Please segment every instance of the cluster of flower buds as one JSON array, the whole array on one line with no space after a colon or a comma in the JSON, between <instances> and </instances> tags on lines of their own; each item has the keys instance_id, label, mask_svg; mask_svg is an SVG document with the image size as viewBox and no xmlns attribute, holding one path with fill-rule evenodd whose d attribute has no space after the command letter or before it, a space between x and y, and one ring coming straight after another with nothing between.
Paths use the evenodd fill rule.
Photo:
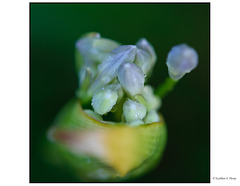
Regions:
<instances>
[{"instance_id":1,"label":"cluster of flower buds","mask_svg":"<svg viewBox=\"0 0 240 186\"><path fill-rule=\"evenodd\" d=\"M156 62L157 58L153 47L145 38L141 39L134 45L121 45L117 42L109 39L101 38L100 33L89 33L80 38L76 43L76 58L79 77L80 88L77 93L78 96L83 103L91 103L94 111L87 110L88 113L98 119L110 112L121 112L122 117L121 121L129 125L134 126L147 123L159 122L160 118L157 112L161 105L161 98L155 95L152 87L148 85L145 85L145 78L150 75ZM194 49L191 48L184 44L172 48L172 49L167 58L167 63L169 74L172 79L177 80L184 76L184 74L189 72L197 66L198 58L197 54Z\"/></svg>"}]
</instances>

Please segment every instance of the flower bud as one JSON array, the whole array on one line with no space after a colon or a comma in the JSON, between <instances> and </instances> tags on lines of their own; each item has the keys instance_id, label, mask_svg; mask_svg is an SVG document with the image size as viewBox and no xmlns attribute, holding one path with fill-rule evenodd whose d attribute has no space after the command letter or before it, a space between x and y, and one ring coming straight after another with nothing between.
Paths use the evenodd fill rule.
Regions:
<instances>
[{"instance_id":1,"label":"flower bud","mask_svg":"<svg viewBox=\"0 0 240 186\"><path fill-rule=\"evenodd\" d=\"M90 62L99 63L103 60L107 53L111 52L111 51L119 46L119 43L110 39L102 38L101 37L99 33L91 33L81 38L76 42L76 47L79 53L83 56L84 62Z\"/></svg>"},{"instance_id":2,"label":"flower bud","mask_svg":"<svg viewBox=\"0 0 240 186\"><path fill-rule=\"evenodd\" d=\"M87 68L84 67L80 70L79 75L79 79L80 79L79 83L79 87L77 91L76 92L76 96L81 99L81 101L84 105L87 101L90 101L91 98L88 100L87 97L88 99L87 90L90 85L92 81L93 77L92 68L91 70L88 66Z\"/></svg>"},{"instance_id":3,"label":"flower bud","mask_svg":"<svg viewBox=\"0 0 240 186\"><path fill-rule=\"evenodd\" d=\"M139 40L136 45L138 48L143 50L149 54L151 60L148 63L147 73L146 74L152 73L151 72L156 62L157 58L156 54L152 45L144 38L143 38Z\"/></svg>"},{"instance_id":4,"label":"flower bud","mask_svg":"<svg viewBox=\"0 0 240 186\"><path fill-rule=\"evenodd\" d=\"M150 111L149 111L144 119L145 124L146 123L159 122L160 120L160 118L156 110L152 110Z\"/></svg>"},{"instance_id":5,"label":"flower bud","mask_svg":"<svg viewBox=\"0 0 240 186\"><path fill-rule=\"evenodd\" d=\"M145 51L141 49L137 49L136 58L135 57L134 63L138 65L142 70L144 74L148 74L149 70L150 72L151 64L151 59L149 54Z\"/></svg>"},{"instance_id":6,"label":"flower bud","mask_svg":"<svg viewBox=\"0 0 240 186\"><path fill-rule=\"evenodd\" d=\"M117 91L111 90L112 89L107 89L103 87L95 92L93 96L91 105L93 106L95 112L101 115L102 115L109 112L116 103L118 98L118 94Z\"/></svg>"},{"instance_id":7,"label":"flower bud","mask_svg":"<svg viewBox=\"0 0 240 186\"><path fill-rule=\"evenodd\" d=\"M101 116L95 112L89 109L85 109L84 112L95 119L102 121L103 120Z\"/></svg>"},{"instance_id":8,"label":"flower bud","mask_svg":"<svg viewBox=\"0 0 240 186\"><path fill-rule=\"evenodd\" d=\"M129 99L128 100L124 102L123 107L123 113L125 118L127 122L128 123L129 123L136 120L141 120L145 117L146 113L146 108L141 104L136 102Z\"/></svg>"},{"instance_id":9,"label":"flower bud","mask_svg":"<svg viewBox=\"0 0 240 186\"><path fill-rule=\"evenodd\" d=\"M150 110L158 110L160 108L161 104L161 99L158 97L154 95L153 88L151 86L147 85L145 86L144 86L142 91L141 94L145 99L147 103L147 109Z\"/></svg>"},{"instance_id":10,"label":"flower bud","mask_svg":"<svg viewBox=\"0 0 240 186\"><path fill-rule=\"evenodd\" d=\"M127 124L130 126L138 126L143 124L145 123L141 120L135 120Z\"/></svg>"},{"instance_id":11,"label":"flower bud","mask_svg":"<svg viewBox=\"0 0 240 186\"><path fill-rule=\"evenodd\" d=\"M198 55L196 51L192 48L185 44L179 44L181 45L174 46L169 53L167 59L167 63L169 74L170 77L174 80L178 80L184 76L187 73L191 72L198 64Z\"/></svg>"},{"instance_id":12,"label":"flower bud","mask_svg":"<svg viewBox=\"0 0 240 186\"><path fill-rule=\"evenodd\" d=\"M121 83L112 83L114 84L110 84L106 86L105 85L105 89L109 89L113 91L117 92L118 96L118 102L121 98L122 100L122 98L124 94L122 87L120 84Z\"/></svg>"},{"instance_id":13,"label":"flower bud","mask_svg":"<svg viewBox=\"0 0 240 186\"><path fill-rule=\"evenodd\" d=\"M144 85L144 78L145 78L142 70L140 67L133 63L123 63L118 69L118 77L119 81L126 92L131 96L141 93L142 90Z\"/></svg>"},{"instance_id":14,"label":"flower bud","mask_svg":"<svg viewBox=\"0 0 240 186\"><path fill-rule=\"evenodd\" d=\"M91 82L93 78L93 74L92 70L88 67L83 67L80 71L78 75L79 75L79 85L82 89L83 87L81 86L83 86L87 87Z\"/></svg>"},{"instance_id":15,"label":"flower bud","mask_svg":"<svg viewBox=\"0 0 240 186\"><path fill-rule=\"evenodd\" d=\"M93 92L97 89L102 87L109 83L109 82L113 80L113 78L117 76L117 70L120 65L124 63L132 63L134 60L136 53L137 48L133 45L124 45L115 49L108 54L107 55L104 59L102 63L98 66L98 72L99 74L91 86L89 92L93 91Z\"/></svg>"},{"instance_id":16,"label":"flower bud","mask_svg":"<svg viewBox=\"0 0 240 186\"><path fill-rule=\"evenodd\" d=\"M103 38L102 39L99 33L92 32L87 34L86 34L77 41L75 45L76 47L76 60L77 72L83 73L79 70L83 68L84 67L88 67L91 69L94 76L97 74L97 65L102 62L102 61L106 55L108 53L119 46L118 42L109 39ZM79 80L82 81L82 79Z\"/></svg>"},{"instance_id":17,"label":"flower bud","mask_svg":"<svg viewBox=\"0 0 240 186\"><path fill-rule=\"evenodd\" d=\"M137 48L136 47L135 45L123 45L113 50L105 57L103 61L98 67L99 73L106 72L109 74L112 74L109 76L114 76L118 67L122 64L127 62L132 63L134 60L136 53Z\"/></svg>"}]
</instances>

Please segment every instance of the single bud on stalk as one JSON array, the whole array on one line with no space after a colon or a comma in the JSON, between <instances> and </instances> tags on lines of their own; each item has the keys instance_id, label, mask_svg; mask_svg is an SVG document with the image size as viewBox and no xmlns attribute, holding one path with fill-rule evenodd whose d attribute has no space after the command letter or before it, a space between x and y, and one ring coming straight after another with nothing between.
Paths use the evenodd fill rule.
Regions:
<instances>
[{"instance_id":1,"label":"single bud on stalk","mask_svg":"<svg viewBox=\"0 0 240 186\"><path fill-rule=\"evenodd\" d=\"M167 63L169 74L169 75L172 79L176 81L180 79L187 73L191 72L198 64L198 55L196 51L192 48L185 44L179 44L181 45L174 46L169 53L167 59Z\"/></svg>"},{"instance_id":2,"label":"single bud on stalk","mask_svg":"<svg viewBox=\"0 0 240 186\"><path fill-rule=\"evenodd\" d=\"M145 78L142 70L140 67L133 63L123 63L118 69L118 73L117 73L119 81L121 84L124 90L132 97L137 94L140 94L144 86L144 80Z\"/></svg>"},{"instance_id":3,"label":"single bud on stalk","mask_svg":"<svg viewBox=\"0 0 240 186\"><path fill-rule=\"evenodd\" d=\"M101 115L102 115L109 112L116 103L118 98L118 94L117 91L111 90L112 89L107 89L103 87L95 92L93 96L91 105L93 106L95 112Z\"/></svg>"},{"instance_id":4,"label":"single bud on stalk","mask_svg":"<svg viewBox=\"0 0 240 186\"><path fill-rule=\"evenodd\" d=\"M160 122L160 118L156 110L153 110L149 111L144 119L145 124L146 123L159 122Z\"/></svg>"},{"instance_id":5,"label":"single bud on stalk","mask_svg":"<svg viewBox=\"0 0 240 186\"><path fill-rule=\"evenodd\" d=\"M136 102L129 99L128 100L124 102L123 107L123 113L125 118L128 124L129 123L130 123L136 120L141 120L145 117L146 113L146 108L141 104Z\"/></svg>"}]
</instances>

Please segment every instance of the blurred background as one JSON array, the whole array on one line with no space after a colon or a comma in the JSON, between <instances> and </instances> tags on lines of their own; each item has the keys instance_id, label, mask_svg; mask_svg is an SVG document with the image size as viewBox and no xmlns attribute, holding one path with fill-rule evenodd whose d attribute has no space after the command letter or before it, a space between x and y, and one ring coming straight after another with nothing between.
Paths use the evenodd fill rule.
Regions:
<instances>
[{"instance_id":1,"label":"blurred background","mask_svg":"<svg viewBox=\"0 0 240 186\"><path fill-rule=\"evenodd\" d=\"M77 39L83 34L93 31L99 32L104 37L112 39L124 44L135 44L139 38L144 37L154 46L158 59L149 83L156 88L168 75L167 68L165 62L168 53L173 46L182 43L186 43L196 49L199 55L199 65L192 73L184 76L170 94L164 98L160 112L164 115L168 130L168 140L165 152L161 161L155 169L141 177L128 182L174 182L178 183L185 182L210 182L210 81L210 51L209 47L210 27L210 4L204 4L41 4L30 4L30 42L31 98L30 149L31 153L30 182L78 182L78 179L64 169L52 165L45 159L43 145L46 140L46 131L51 125L55 117L60 110L75 94L78 83L74 62L74 46Z\"/></svg>"}]
</instances>

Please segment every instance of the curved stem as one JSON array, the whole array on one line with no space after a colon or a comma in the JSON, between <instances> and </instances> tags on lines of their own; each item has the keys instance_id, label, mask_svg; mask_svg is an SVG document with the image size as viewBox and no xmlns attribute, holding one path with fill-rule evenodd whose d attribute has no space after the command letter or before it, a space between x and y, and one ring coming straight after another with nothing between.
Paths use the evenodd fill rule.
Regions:
<instances>
[{"instance_id":1,"label":"curved stem","mask_svg":"<svg viewBox=\"0 0 240 186\"><path fill-rule=\"evenodd\" d=\"M167 78L166 78L164 82L160 85L157 88L155 92L155 95L160 97L161 98L165 97L170 91L172 91L178 81L176 81L172 79L169 77Z\"/></svg>"}]
</instances>

